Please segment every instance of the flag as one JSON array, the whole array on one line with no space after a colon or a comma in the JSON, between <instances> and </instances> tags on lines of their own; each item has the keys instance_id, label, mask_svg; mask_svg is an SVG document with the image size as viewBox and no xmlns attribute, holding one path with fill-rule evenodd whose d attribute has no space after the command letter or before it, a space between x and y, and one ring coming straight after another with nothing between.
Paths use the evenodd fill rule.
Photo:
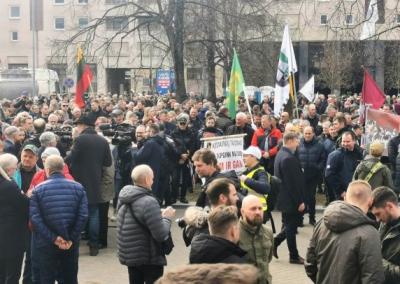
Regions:
<instances>
[{"instance_id":1,"label":"flag","mask_svg":"<svg viewBox=\"0 0 400 284\"><path fill-rule=\"evenodd\" d=\"M313 102L315 100L314 85L315 85L314 74L304 85L299 91L309 102Z\"/></svg>"},{"instance_id":2,"label":"flag","mask_svg":"<svg viewBox=\"0 0 400 284\"><path fill-rule=\"evenodd\" d=\"M368 120L372 120L376 122L376 124L383 128L390 130L393 130L398 132L400 131L399 126L400 128L400 116L390 113L385 112L381 110L377 110L369 108L367 111L367 118Z\"/></svg>"},{"instance_id":3,"label":"flag","mask_svg":"<svg viewBox=\"0 0 400 284\"><path fill-rule=\"evenodd\" d=\"M366 69L364 69L364 77L362 89L362 104L370 104L372 108L377 109L378 109L383 105L385 101L385 97L383 91L382 91L374 80Z\"/></svg>"},{"instance_id":4,"label":"flag","mask_svg":"<svg viewBox=\"0 0 400 284\"><path fill-rule=\"evenodd\" d=\"M227 97L227 107L229 111L229 116L233 119L235 118L238 105L239 96L244 93L244 89L245 85L243 76L238 57L236 52L234 49L234 54L229 82Z\"/></svg>"},{"instance_id":5,"label":"flag","mask_svg":"<svg viewBox=\"0 0 400 284\"><path fill-rule=\"evenodd\" d=\"M363 24L360 39L361 40L369 39L375 35L375 25L379 18L377 0L370 0L370 1L367 12L365 21Z\"/></svg>"},{"instance_id":6,"label":"flag","mask_svg":"<svg viewBox=\"0 0 400 284\"><path fill-rule=\"evenodd\" d=\"M82 109L85 105L84 98L84 94L90 86L93 79L93 74L90 68L86 63L84 59L84 56L83 51L80 46L78 46L77 51L77 80L75 98L75 103Z\"/></svg>"},{"instance_id":7,"label":"flag","mask_svg":"<svg viewBox=\"0 0 400 284\"><path fill-rule=\"evenodd\" d=\"M282 110L285 105L289 102L293 104L295 100L294 81L293 75L297 72L297 66L294 52L292 43L290 38L288 25L286 25L284 31L282 43L279 58L276 81L275 87L274 106L274 113L279 114Z\"/></svg>"}]
</instances>

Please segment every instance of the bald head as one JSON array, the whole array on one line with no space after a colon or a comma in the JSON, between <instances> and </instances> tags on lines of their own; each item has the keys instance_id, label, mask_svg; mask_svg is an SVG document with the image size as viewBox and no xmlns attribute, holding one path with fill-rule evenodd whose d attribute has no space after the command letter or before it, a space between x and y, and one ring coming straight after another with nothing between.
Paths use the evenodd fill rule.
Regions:
<instances>
[{"instance_id":1,"label":"bald head","mask_svg":"<svg viewBox=\"0 0 400 284\"><path fill-rule=\"evenodd\" d=\"M136 166L132 171L131 176L132 180L135 185L150 189L153 183L153 178L154 178L152 169L147 165L142 165Z\"/></svg>"},{"instance_id":2,"label":"bald head","mask_svg":"<svg viewBox=\"0 0 400 284\"><path fill-rule=\"evenodd\" d=\"M347 190L345 197L345 201L348 203L358 207L364 211L366 213L368 212L369 208L372 203L372 191L371 187L368 182L361 180L358 180L351 182L348 187Z\"/></svg>"},{"instance_id":3,"label":"bald head","mask_svg":"<svg viewBox=\"0 0 400 284\"><path fill-rule=\"evenodd\" d=\"M241 212L242 216L247 223L252 226L260 226L263 222L263 206L259 198L253 195L249 194L243 199L242 204Z\"/></svg>"},{"instance_id":4,"label":"bald head","mask_svg":"<svg viewBox=\"0 0 400 284\"><path fill-rule=\"evenodd\" d=\"M61 156L57 155L51 155L46 158L44 166L47 176L48 176L54 173L63 173L64 166L64 162Z\"/></svg>"}]
</instances>

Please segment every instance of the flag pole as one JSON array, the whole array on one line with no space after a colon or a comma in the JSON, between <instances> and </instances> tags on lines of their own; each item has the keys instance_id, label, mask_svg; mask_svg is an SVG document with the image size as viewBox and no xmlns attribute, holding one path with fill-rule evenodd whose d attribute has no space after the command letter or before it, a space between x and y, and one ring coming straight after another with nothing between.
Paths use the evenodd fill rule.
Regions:
<instances>
[{"instance_id":1,"label":"flag pole","mask_svg":"<svg viewBox=\"0 0 400 284\"><path fill-rule=\"evenodd\" d=\"M294 73L291 72L292 75L291 76L293 83L293 93L295 105L295 110L296 108L295 112L297 120L299 118L298 107L298 103L296 91L295 78Z\"/></svg>"},{"instance_id":2,"label":"flag pole","mask_svg":"<svg viewBox=\"0 0 400 284\"><path fill-rule=\"evenodd\" d=\"M87 78L89 82L89 87L91 94L94 94L91 81L90 78L89 74L88 76L87 74Z\"/></svg>"}]
</instances>

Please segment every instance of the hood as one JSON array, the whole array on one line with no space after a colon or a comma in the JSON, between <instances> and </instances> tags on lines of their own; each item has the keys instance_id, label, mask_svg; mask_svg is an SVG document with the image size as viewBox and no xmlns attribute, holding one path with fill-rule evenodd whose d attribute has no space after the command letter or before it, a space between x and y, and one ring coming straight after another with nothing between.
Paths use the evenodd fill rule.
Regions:
<instances>
[{"instance_id":1,"label":"hood","mask_svg":"<svg viewBox=\"0 0 400 284\"><path fill-rule=\"evenodd\" d=\"M350 204L343 201L334 201L325 209L323 217L323 221L326 227L331 231L337 233L341 233L359 226L369 224L374 226L375 222L366 216L360 208Z\"/></svg>"},{"instance_id":2,"label":"hood","mask_svg":"<svg viewBox=\"0 0 400 284\"><path fill-rule=\"evenodd\" d=\"M207 222L209 211L204 209L204 208L196 206L191 206L186 209L186 210L183 218L186 224L186 225L195 227L196 228L200 228L204 227Z\"/></svg>"},{"instance_id":3,"label":"hood","mask_svg":"<svg viewBox=\"0 0 400 284\"><path fill-rule=\"evenodd\" d=\"M119 197L120 204L124 204L131 203L140 198L146 195L152 196L150 190L137 186L133 185L127 185L122 188L120 192Z\"/></svg>"},{"instance_id":4,"label":"hood","mask_svg":"<svg viewBox=\"0 0 400 284\"><path fill-rule=\"evenodd\" d=\"M367 155L364 160L359 164L361 171L366 172L370 172L370 171L376 163L380 161L380 159L372 156L371 155Z\"/></svg>"},{"instance_id":5,"label":"hood","mask_svg":"<svg viewBox=\"0 0 400 284\"><path fill-rule=\"evenodd\" d=\"M209 235L204 234L200 234L191 242L190 261L192 263L218 263L233 255L240 257L244 256L247 253L239 247L233 243L227 240L217 237Z\"/></svg>"}]
</instances>

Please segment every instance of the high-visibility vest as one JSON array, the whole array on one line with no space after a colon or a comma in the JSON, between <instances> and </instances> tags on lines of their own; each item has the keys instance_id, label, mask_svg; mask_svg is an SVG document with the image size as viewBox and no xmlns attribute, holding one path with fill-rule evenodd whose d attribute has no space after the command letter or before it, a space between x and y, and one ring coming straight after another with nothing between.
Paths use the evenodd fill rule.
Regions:
<instances>
[{"instance_id":1,"label":"high-visibility vest","mask_svg":"<svg viewBox=\"0 0 400 284\"><path fill-rule=\"evenodd\" d=\"M242 181L241 182L241 187L247 190L249 192L247 193L255 196L258 197L262 204L263 210L264 211L266 211L268 209L267 202L267 195L260 194L249 187ZM258 171L260 170L264 172L265 172L265 169L261 166L259 166L248 173L247 172L246 177L251 178L253 178L254 174Z\"/></svg>"}]
</instances>

